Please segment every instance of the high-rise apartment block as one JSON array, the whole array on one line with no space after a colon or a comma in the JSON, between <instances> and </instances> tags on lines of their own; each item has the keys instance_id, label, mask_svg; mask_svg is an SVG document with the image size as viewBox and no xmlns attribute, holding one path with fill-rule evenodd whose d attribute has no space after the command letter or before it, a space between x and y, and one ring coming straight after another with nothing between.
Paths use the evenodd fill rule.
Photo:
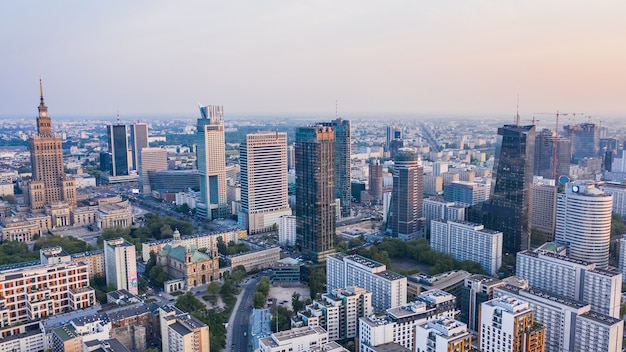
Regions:
<instances>
[{"instance_id":1,"label":"high-rise apartment block","mask_svg":"<svg viewBox=\"0 0 626 352\"><path fill-rule=\"evenodd\" d=\"M557 187L553 184L548 184L541 182L534 182L532 190L533 194L532 198L531 223L531 228L543 234L546 240L551 241L554 239L554 235L556 219L556 209Z\"/></svg>"},{"instance_id":2,"label":"high-rise apartment block","mask_svg":"<svg viewBox=\"0 0 626 352\"><path fill-rule=\"evenodd\" d=\"M323 262L327 255L334 253L334 243L336 227L336 216L335 157L336 153L335 140L335 130L331 127L320 125L297 128L295 149L296 159L296 203L295 212L297 224L297 243L305 255L315 262Z\"/></svg>"},{"instance_id":3,"label":"high-rise apartment block","mask_svg":"<svg viewBox=\"0 0 626 352\"><path fill-rule=\"evenodd\" d=\"M475 182L459 181L454 181L444 186L443 192L444 192L444 200L453 202L458 205L463 206L470 206L486 201L486 189L484 185Z\"/></svg>"},{"instance_id":4,"label":"high-rise apartment block","mask_svg":"<svg viewBox=\"0 0 626 352\"><path fill-rule=\"evenodd\" d=\"M76 204L76 187L74 179L65 175L64 169L62 143L62 137L52 132L51 119L48 113L48 108L45 104L44 100L41 79L40 82L40 104L38 107L37 128L37 132L31 136L29 142L32 173L32 180L29 182L25 196L25 200L33 211L42 211L45 205L61 201L71 204Z\"/></svg>"},{"instance_id":5,"label":"high-rise apartment block","mask_svg":"<svg viewBox=\"0 0 626 352\"><path fill-rule=\"evenodd\" d=\"M110 170L109 171L111 176L124 176L129 175L130 166L129 161L128 135L127 126L119 123L115 124L107 125L108 150L111 160Z\"/></svg>"},{"instance_id":6,"label":"high-rise apartment block","mask_svg":"<svg viewBox=\"0 0 626 352\"><path fill-rule=\"evenodd\" d=\"M546 329L543 325L537 322L528 302L507 296L503 296L481 304L479 340L478 347L481 352L543 352Z\"/></svg>"},{"instance_id":7,"label":"high-rise apartment block","mask_svg":"<svg viewBox=\"0 0 626 352\"><path fill-rule=\"evenodd\" d=\"M247 229L249 233L253 234L270 231L279 224L279 217L292 214L288 202L287 161L287 134L283 132L261 132L246 135L246 141L240 147L241 187L241 211L239 215L239 225Z\"/></svg>"},{"instance_id":8,"label":"high-rise apartment block","mask_svg":"<svg viewBox=\"0 0 626 352\"><path fill-rule=\"evenodd\" d=\"M474 331L478 331L480 327L479 322L480 310L481 304L490 300L493 299L493 290L497 287L503 286L505 283L502 281L489 276L481 275L473 275L465 280L458 299L460 302L460 309L461 311L459 320L467 324L469 329Z\"/></svg>"},{"instance_id":9,"label":"high-rise apartment block","mask_svg":"<svg viewBox=\"0 0 626 352\"><path fill-rule=\"evenodd\" d=\"M502 231L504 236L503 247L505 252L513 253L530 248L530 211L532 191L535 132L535 126L505 125L498 129L498 142L496 147L493 179L495 183L492 188L490 199L482 204L482 212L476 212L469 220L480 223L491 229Z\"/></svg>"},{"instance_id":10,"label":"high-rise apartment block","mask_svg":"<svg viewBox=\"0 0 626 352\"><path fill-rule=\"evenodd\" d=\"M296 217L292 215L284 215L279 218L278 234L279 236L279 243L289 246L294 246L296 243Z\"/></svg>"},{"instance_id":11,"label":"high-rise apartment block","mask_svg":"<svg viewBox=\"0 0 626 352\"><path fill-rule=\"evenodd\" d=\"M415 325L415 345L413 351L420 352L439 352L462 351L469 351L472 347L472 338L466 324L451 318L442 318Z\"/></svg>"},{"instance_id":12,"label":"high-rise apartment block","mask_svg":"<svg viewBox=\"0 0 626 352\"><path fill-rule=\"evenodd\" d=\"M416 344L415 332L416 326L431 321L452 318L457 314L455 298L452 294L439 290L431 290L422 293L415 301L388 309L382 314L376 314L360 318L359 333L360 351L367 352L382 351L376 347L387 344L394 343L414 352Z\"/></svg>"},{"instance_id":13,"label":"high-rise apartment block","mask_svg":"<svg viewBox=\"0 0 626 352\"><path fill-rule=\"evenodd\" d=\"M362 288L356 287L348 287L344 289L336 289L322 295L321 300L315 300L311 304L306 306L304 311L298 313L297 320L301 321L307 326L319 326L324 328L328 333L328 337L330 341L358 337L359 318L373 314L372 304L372 293Z\"/></svg>"},{"instance_id":14,"label":"high-rise apartment block","mask_svg":"<svg viewBox=\"0 0 626 352\"><path fill-rule=\"evenodd\" d=\"M377 159L376 161L369 165L369 190L372 201L372 204L382 204L383 194L383 167Z\"/></svg>"},{"instance_id":15,"label":"high-rise apartment block","mask_svg":"<svg viewBox=\"0 0 626 352\"><path fill-rule=\"evenodd\" d=\"M130 138L131 156L132 168L139 171L139 166L141 163L141 149L149 147L148 138L148 123L137 122L130 125Z\"/></svg>"},{"instance_id":16,"label":"high-rise apartment block","mask_svg":"<svg viewBox=\"0 0 626 352\"><path fill-rule=\"evenodd\" d=\"M564 193L559 193L557 197L557 207L555 241L568 246L568 254L571 258L594 263L600 268L608 267L612 208L613 197L597 188L591 183L567 183Z\"/></svg>"},{"instance_id":17,"label":"high-rise apartment block","mask_svg":"<svg viewBox=\"0 0 626 352\"><path fill-rule=\"evenodd\" d=\"M596 268L596 264L560 255L550 252L542 252L524 251L517 254L516 275L527 280L530 286L544 290L589 304L594 311L614 317L619 317L621 295L622 273Z\"/></svg>"},{"instance_id":18,"label":"high-rise apartment block","mask_svg":"<svg viewBox=\"0 0 626 352\"><path fill-rule=\"evenodd\" d=\"M434 250L448 254L457 260L461 261L468 260L479 263L484 270L491 275L495 275L502 264L502 246L503 236L502 232L486 229L485 230L484 225L469 222L450 220L446 221L440 220L431 220L431 234L430 245Z\"/></svg>"},{"instance_id":19,"label":"high-rise apartment block","mask_svg":"<svg viewBox=\"0 0 626 352\"><path fill-rule=\"evenodd\" d=\"M342 347L337 342L329 341L328 334L322 327L311 327L307 326L273 333L268 337L263 337L259 339L259 351L266 352L301 351L347 352L347 350Z\"/></svg>"},{"instance_id":20,"label":"high-rise apartment block","mask_svg":"<svg viewBox=\"0 0 626 352\"><path fill-rule=\"evenodd\" d=\"M117 290L125 289L134 294L138 294L138 281L136 263L136 250L134 245L122 238L110 240L104 240L105 264L105 268L107 285L113 285Z\"/></svg>"},{"instance_id":21,"label":"high-rise apartment block","mask_svg":"<svg viewBox=\"0 0 626 352\"><path fill-rule=\"evenodd\" d=\"M622 350L623 321L591 310L591 306L582 302L536 288L521 289L510 285L495 288L493 296L498 297L504 296L528 302L530 307L535 314L535 319L545 326L545 352L604 351L617 352ZM580 349L581 345L589 343L594 340L596 347L589 349ZM481 324L485 324L484 318Z\"/></svg>"},{"instance_id":22,"label":"high-rise apartment block","mask_svg":"<svg viewBox=\"0 0 626 352\"><path fill-rule=\"evenodd\" d=\"M325 126L332 127L335 132L335 146L336 150L335 157L335 176L336 198L340 199L340 207L341 217L350 217L351 193L351 125L349 120L339 118L327 123L321 123Z\"/></svg>"},{"instance_id":23,"label":"high-rise apartment block","mask_svg":"<svg viewBox=\"0 0 626 352\"><path fill-rule=\"evenodd\" d=\"M619 214L622 218L626 218L626 183L611 182L599 183L598 187L605 193L613 196L613 212Z\"/></svg>"},{"instance_id":24,"label":"high-rise apartment block","mask_svg":"<svg viewBox=\"0 0 626 352\"><path fill-rule=\"evenodd\" d=\"M209 219L209 220L226 217L228 213L226 190L225 140L223 120L224 122L224 111L222 106L200 106L200 110L201 118L197 120L197 161L198 171L200 175L200 192L201 200L197 205L197 214L201 217Z\"/></svg>"},{"instance_id":25,"label":"high-rise apartment block","mask_svg":"<svg viewBox=\"0 0 626 352\"><path fill-rule=\"evenodd\" d=\"M420 219L422 215L423 183L423 168L420 163L418 155L413 148L401 148L398 152L395 159L393 178L393 185L389 225L392 231L392 236L409 239L420 237L422 230L420 227Z\"/></svg>"},{"instance_id":26,"label":"high-rise apartment block","mask_svg":"<svg viewBox=\"0 0 626 352\"><path fill-rule=\"evenodd\" d=\"M443 195L443 180L442 176L428 175L424 175L424 194L431 195Z\"/></svg>"},{"instance_id":27,"label":"high-rise apartment block","mask_svg":"<svg viewBox=\"0 0 626 352\"><path fill-rule=\"evenodd\" d=\"M437 219L446 221L449 220L454 220L465 221L466 217L466 208L461 206L455 205L454 202L448 202L440 197L431 197L423 200L423 215L427 231L431 229L431 220L435 220Z\"/></svg>"},{"instance_id":28,"label":"high-rise apartment block","mask_svg":"<svg viewBox=\"0 0 626 352\"><path fill-rule=\"evenodd\" d=\"M555 179L555 171L557 181L560 176L569 176L569 170L571 158L571 144L569 139L556 135L556 133L548 129L544 129L536 134L534 162L534 175L543 177L547 179ZM555 160L556 155L556 168L554 164Z\"/></svg>"},{"instance_id":29,"label":"high-rise apartment block","mask_svg":"<svg viewBox=\"0 0 626 352\"><path fill-rule=\"evenodd\" d=\"M167 159L167 153L166 149L145 147L140 149L140 157L137 159L141 161L138 167L140 189L143 195L150 195L152 190L151 184L153 184L150 179L154 180L157 171L168 170Z\"/></svg>"},{"instance_id":30,"label":"high-rise apartment block","mask_svg":"<svg viewBox=\"0 0 626 352\"><path fill-rule=\"evenodd\" d=\"M407 281L406 277L387 270L385 265L358 255L348 255L340 253L327 257L326 265L327 281L327 290L330 292L334 290L352 286L360 287L372 293L372 305L375 311L380 311L405 304L407 297Z\"/></svg>"},{"instance_id":31,"label":"high-rise apartment block","mask_svg":"<svg viewBox=\"0 0 626 352\"><path fill-rule=\"evenodd\" d=\"M24 266L17 265L13 268L0 271L0 328L19 323L23 323L92 306L97 303L94 289L89 286L89 278L87 263L63 262L59 263Z\"/></svg>"},{"instance_id":32,"label":"high-rise apartment block","mask_svg":"<svg viewBox=\"0 0 626 352\"><path fill-rule=\"evenodd\" d=\"M585 158L594 158L598 157L599 153L600 139L598 126L593 123L583 123L573 126L570 125L562 126L572 144L572 161L577 162Z\"/></svg>"},{"instance_id":33,"label":"high-rise apartment block","mask_svg":"<svg viewBox=\"0 0 626 352\"><path fill-rule=\"evenodd\" d=\"M162 346L161 349L164 352L209 352L210 348L209 331L208 326L197 319L189 313L185 313L175 307L166 305L159 308L159 314Z\"/></svg>"}]
</instances>

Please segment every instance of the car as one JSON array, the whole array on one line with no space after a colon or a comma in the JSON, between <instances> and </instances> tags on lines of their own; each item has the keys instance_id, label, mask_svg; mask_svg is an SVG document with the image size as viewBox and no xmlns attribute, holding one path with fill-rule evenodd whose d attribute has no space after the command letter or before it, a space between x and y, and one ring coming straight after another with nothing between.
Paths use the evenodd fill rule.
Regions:
<instances>
[{"instance_id":1,"label":"car","mask_svg":"<svg viewBox=\"0 0 626 352\"><path fill-rule=\"evenodd\" d=\"M243 334L245 338L247 336L247 332L243 331L245 332Z\"/></svg>"}]
</instances>

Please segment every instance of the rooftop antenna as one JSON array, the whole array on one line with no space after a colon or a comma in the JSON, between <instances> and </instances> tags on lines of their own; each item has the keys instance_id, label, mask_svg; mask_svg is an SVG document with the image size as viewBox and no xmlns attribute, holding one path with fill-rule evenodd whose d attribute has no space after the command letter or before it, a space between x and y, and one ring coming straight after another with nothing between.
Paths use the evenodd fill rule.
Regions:
<instances>
[{"instance_id":1,"label":"rooftop antenna","mask_svg":"<svg viewBox=\"0 0 626 352\"><path fill-rule=\"evenodd\" d=\"M517 95L516 116L516 126L520 127L520 123L519 106L519 92Z\"/></svg>"},{"instance_id":2,"label":"rooftop antenna","mask_svg":"<svg viewBox=\"0 0 626 352\"><path fill-rule=\"evenodd\" d=\"M337 120L338 116L338 101L336 98L336 116L335 116Z\"/></svg>"},{"instance_id":3,"label":"rooftop antenna","mask_svg":"<svg viewBox=\"0 0 626 352\"><path fill-rule=\"evenodd\" d=\"M42 77L43 76L39 75L40 87L40 95L42 101L43 99L43 90L42 81Z\"/></svg>"},{"instance_id":4,"label":"rooftop antenna","mask_svg":"<svg viewBox=\"0 0 626 352\"><path fill-rule=\"evenodd\" d=\"M120 124L120 120L119 109L117 112L117 120L118 126Z\"/></svg>"}]
</instances>

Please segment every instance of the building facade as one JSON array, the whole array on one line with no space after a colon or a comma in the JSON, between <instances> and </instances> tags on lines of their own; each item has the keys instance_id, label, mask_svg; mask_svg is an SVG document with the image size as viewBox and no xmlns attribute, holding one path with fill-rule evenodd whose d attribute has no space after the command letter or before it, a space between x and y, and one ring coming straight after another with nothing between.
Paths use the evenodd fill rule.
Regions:
<instances>
[{"instance_id":1,"label":"building facade","mask_svg":"<svg viewBox=\"0 0 626 352\"><path fill-rule=\"evenodd\" d=\"M350 210L352 194L351 189L351 124L349 120L338 118L328 123L322 123L322 125L328 126L333 128L335 132L335 146L336 150L335 157L335 176L336 198L340 199L340 209L341 217L350 217Z\"/></svg>"},{"instance_id":2,"label":"building facade","mask_svg":"<svg viewBox=\"0 0 626 352\"><path fill-rule=\"evenodd\" d=\"M419 157L413 148L401 148L398 152L395 159L393 178L393 185L389 225L393 236L408 239L412 239L421 237L422 229L419 220L422 216L423 182L423 168L420 164Z\"/></svg>"},{"instance_id":3,"label":"building facade","mask_svg":"<svg viewBox=\"0 0 626 352\"><path fill-rule=\"evenodd\" d=\"M164 306L159 309L159 315L162 345L161 351L166 352L209 352L210 348L209 327L188 313L183 312L177 308L172 306Z\"/></svg>"},{"instance_id":4,"label":"building facade","mask_svg":"<svg viewBox=\"0 0 626 352\"><path fill-rule=\"evenodd\" d=\"M462 351L466 351L472 348L472 337L467 328L466 324L451 318L444 318L418 324L415 328L415 345L413 351L420 352L439 352Z\"/></svg>"},{"instance_id":5,"label":"building facade","mask_svg":"<svg viewBox=\"0 0 626 352\"><path fill-rule=\"evenodd\" d=\"M129 175L130 166L128 157L129 153L128 139L127 135L128 133L126 125L118 123L119 124L112 124L107 126L108 152L111 158L111 163L110 176L122 176Z\"/></svg>"},{"instance_id":6,"label":"building facade","mask_svg":"<svg viewBox=\"0 0 626 352\"><path fill-rule=\"evenodd\" d=\"M141 149L149 147L148 138L148 124L141 122L137 122L130 125L130 144L132 156L131 162L132 162L133 169L138 170L141 163Z\"/></svg>"},{"instance_id":7,"label":"building facade","mask_svg":"<svg viewBox=\"0 0 626 352\"><path fill-rule=\"evenodd\" d=\"M549 179L557 180L561 176L569 176L569 169L571 158L571 144L569 139L556 135L556 133L548 129L544 129L536 134L534 165L534 175L543 177ZM555 160L556 155L556 168L554 164Z\"/></svg>"},{"instance_id":8,"label":"building facade","mask_svg":"<svg viewBox=\"0 0 626 352\"><path fill-rule=\"evenodd\" d=\"M134 245L122 238L110 240L104 240L105 270L107 285L113 285L117 290L124 289L136 295L138 294L138 281L136 263L136 250Z\"/></svg>"},{"instance_id":9,"label":"building facade","mask_svg":"<svg viewBox=\"0 0 626 352\"><path fill-rule=\"evenodd\" d=\"M225 147L224 127L223 123L224 119L224 112L222 106L200 106L201 118L197 120L197 160L198 172L200 176L200 182L201 202L197 204L197 214L209 220L226 217L228 213L226 194Z\"/></svg>"},{"instance_id":10,"label":"building facade","mask_svg":"<svg viewBox=\"0 0 626 352\"><path fill-rule=\"evenodd\" d=\"M151 186L154 182L155 175L157 171L166 170L168 169L167 161L167 150L160 148L156 148L142 147L139 152L138 164L137 168L139 175L139 183L140 191L145 195L151 195L152 188Z\"/></svg>"}]
</instances>

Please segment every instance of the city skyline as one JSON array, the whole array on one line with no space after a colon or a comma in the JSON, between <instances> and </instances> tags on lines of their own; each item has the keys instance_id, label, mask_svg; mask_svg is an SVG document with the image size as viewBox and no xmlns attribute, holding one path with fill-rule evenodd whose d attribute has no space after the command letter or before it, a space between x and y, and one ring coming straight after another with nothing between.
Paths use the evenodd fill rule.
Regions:
<instances>
[{"instance_id":1,"label":"city skyline","mask_svg":"<svg viewBox=\"0 0 626 352\"><path fill-rule=\"evenodd\" d=\"M232 114L320 114L333 115L337 99L339 116L350 117L355 114L404 115L417 117L430 114L513 115L519 93L520 113L525 116L548 111L580 111L599 118L615 116L624 112L622 100L626 71L618 69L626 57L626 49L619 45L624 27L620 14L626 10L626 4L614 1L590 5L581 1L563 2L488 3L484 1L465 3L447 1L434 3L314 2L289 4L280 2L212 3L196 2L170 3L92 3L80 4L39 2L35 7L17 2L6 5L0 26L7 52L0 59L6 70L0 90L1 117L32 116L31 96L39 74L43 75L49 99L55 102L55 116L113 116L118 109L123 116L193 114L193 105L199 101L219 102L232 109Z\"/></svg>"}]
</instances>

